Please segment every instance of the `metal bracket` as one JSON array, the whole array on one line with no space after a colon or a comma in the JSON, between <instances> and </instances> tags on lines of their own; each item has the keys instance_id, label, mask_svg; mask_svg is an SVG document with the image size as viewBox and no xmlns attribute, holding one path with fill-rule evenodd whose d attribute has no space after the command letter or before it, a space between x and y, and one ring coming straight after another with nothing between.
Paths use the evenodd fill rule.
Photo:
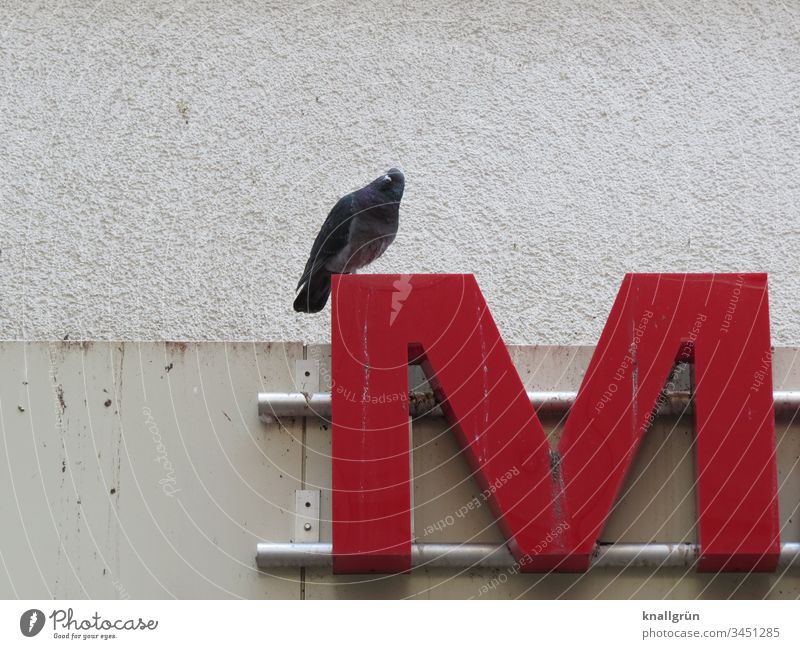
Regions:
<instances>
[{"instance_id":1,"label":"metal bracket","mask_svg":"<svg viewBox=\"0 0 800 649\"><path fill-rule=\"evenodd\" d=\"M294 538L294 543L318 543L320 540L320 490L297 490L295 493L295 515Z\"/></svg>"},{"instance_id":2,"label":"metal bracket","mask_svg":"<svg viewBox=\"0 0 800 649\"><path fill-rule=\"evenodd\" d=\"M297 391L308 395L319 392L319 361L314 359L298 360L295 363L295 383Z\"/></svg>"}]
</instances>

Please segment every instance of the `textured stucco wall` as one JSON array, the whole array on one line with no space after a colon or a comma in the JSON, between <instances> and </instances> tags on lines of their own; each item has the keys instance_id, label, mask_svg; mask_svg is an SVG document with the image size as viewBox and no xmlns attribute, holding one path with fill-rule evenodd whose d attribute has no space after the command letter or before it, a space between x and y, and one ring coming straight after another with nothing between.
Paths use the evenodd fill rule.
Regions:
<instances>
[{"instance_id":1,"label":"textured stucco wall","mask_svg":"<svg viewBox=\"0 0 800 649\"><path fill-rule=\"evenodd\" d=\"M800 6L793 2L411 2L85 2L45 3L0 1L0 338L117 338L266 339L320 341L328 339L328 316L300 317L291 310L293 288L319 224L336 198L397 163L408 177L399 239L373 269L377 272L475 272L508 343L594 344L624 271L769 271L775 344L800 345L800 220L797 213L800 184Z\"/></svg>"}]
</instances>

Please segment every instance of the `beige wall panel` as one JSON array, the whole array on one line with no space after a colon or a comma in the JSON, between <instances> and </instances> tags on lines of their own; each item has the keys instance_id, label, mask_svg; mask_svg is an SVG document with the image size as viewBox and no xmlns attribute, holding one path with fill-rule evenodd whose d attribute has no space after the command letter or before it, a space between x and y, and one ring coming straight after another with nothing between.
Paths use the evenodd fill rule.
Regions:
<instances>
[{"instance_id":1,"label":"beige wall panel","mask_svg":"<svg viewBox=\"0 0 800 649\"><path fill-rule=\"evenodd\" d=\"M584 575L517 575L510 571L419 571L399 576L333 576L327 571L290 569L258 572L254 563L256 542L293 540L295 490L302 487L321 490L321 539L331 540L330 421L296 419L269 425L257 421L257 391L294 389L296 361L305 357L320 361L320 389L331 389L329 345L226 343L0 343L0 517L0 596L27 598L204 597L288 598L405 597L435 598L580 597L800 597L800 582L796 572L772 575L703 575L681 570L593 571ZM693 428L691 418L660 418L644 441L602 537L603 541L670 541L695 539ZM473 500L480 492L445 420L430 418L414 422L414 529L418 542L503 542L488 506ZM592 348L511 347L511 354L528 389L576 389L591 355ZM800 540L800 426L792 420L777 420L779 481L783 541ZM777 350L775 360L776 389L799 389L800 371L796 350ZM555 442L564 422L552 417L542 421ZM418 369L411 370L411 385L421 382Z\"/></svg>"},{"instance_id":2,"label":"beige wall panel","mask_svg":"<svg viewBox=\"0 0 800 649\"><path fill-rule=\"evenodd\" d=\"M267 426L257 420L256 395L259 389L282 389L291 378L295 360L303 357L303 345L195 343L0 343L0 401L3 442L0 446L0 514L4 523L1 543L0 596L31 598L153 598L300 597L299 569L283 570L270 575L254 568L254 548L258 540L289 541L293 524L294 496L302 472L298 422Z\"/></svg>"}]
</instances>

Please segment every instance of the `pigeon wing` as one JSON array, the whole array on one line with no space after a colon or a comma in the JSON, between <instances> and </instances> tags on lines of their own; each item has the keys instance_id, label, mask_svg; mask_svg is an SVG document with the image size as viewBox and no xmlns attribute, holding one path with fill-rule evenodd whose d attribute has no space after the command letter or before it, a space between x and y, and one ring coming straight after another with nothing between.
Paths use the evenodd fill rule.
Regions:
<instances>
[{"instance_id":1,"label":"pigeon wing","mask_svg":"<svg viewBox=\"0 0 800 649\"><path fill-rule=\"evenodd\" d=\"M347 194L338 201L331 210L321 228L315 240L307 263L297 286L297 291L314 274L320 269L324 267L329 260L336 255L347 245L351 221L354 215L353 200L353 194Z\"/></svg>"}]
</instances>

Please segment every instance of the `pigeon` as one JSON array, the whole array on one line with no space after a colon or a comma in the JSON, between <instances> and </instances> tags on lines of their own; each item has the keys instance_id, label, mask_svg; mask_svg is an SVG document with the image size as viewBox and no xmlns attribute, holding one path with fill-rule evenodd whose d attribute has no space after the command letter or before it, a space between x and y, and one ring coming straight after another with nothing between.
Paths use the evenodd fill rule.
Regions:
<instances>
[{"instance_id":1,"label":"pigeon","mask_svg":"<svg viewBox=\"0 0 800 649\"><path fill-rule=\"evenodd\" d=\"M294 302L294 311L312 313L320 312L326 305L331 289L331 275L336 274L349 274L368 265L382 255L395 238L398 228L400 203L404 190L405 176L398 168L393 168L364 187L340 198L328 215L315 240L308 260L297 286L298 293Z\"/></svg>"}]
</instances>

